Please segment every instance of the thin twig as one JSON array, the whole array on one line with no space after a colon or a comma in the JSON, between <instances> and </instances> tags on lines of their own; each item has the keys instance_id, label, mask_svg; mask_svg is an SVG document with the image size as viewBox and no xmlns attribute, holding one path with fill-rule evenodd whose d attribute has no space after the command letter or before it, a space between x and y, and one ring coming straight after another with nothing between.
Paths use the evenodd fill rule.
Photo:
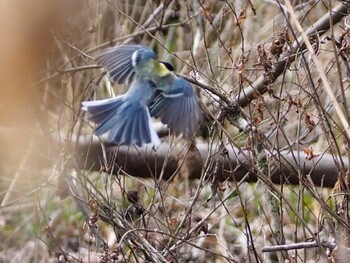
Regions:
<instances>
[{"instance_id":1,"label":"thin twig","mask_svg":"<svg viewBox=\"0 0 350 263\"><path fill-rule=\"evenodd\" d=\"M316 241L313 241L309 242L304 242L292 244L282 245L270 246L266 246L262 248L262 252L270 252L285 251L289 250L302 249L313 248L318 247L320 243ZM321 242L321 245L326 248L334 249L336 246L336 244L332 243Z\"/></svg>"}]
</instances>

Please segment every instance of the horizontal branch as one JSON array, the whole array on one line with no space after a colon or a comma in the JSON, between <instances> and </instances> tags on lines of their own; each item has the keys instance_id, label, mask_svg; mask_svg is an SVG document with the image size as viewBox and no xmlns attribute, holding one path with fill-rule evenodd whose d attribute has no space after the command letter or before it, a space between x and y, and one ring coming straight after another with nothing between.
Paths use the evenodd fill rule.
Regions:
<instances>
[{"instance_id":1,"label":"horizontal branch","mask_svg":"<svg viewBox=\"0 0 350 263\"><path fill-rule=\"evenodd\" d=\"M114 174L119 173L121 169L132 176L147 178L156 177L157 179L161 173L163 178L168 179L176 173L181 165L187 165L189 172L189 179L194 179L199 178L203 173L204 162L209 158L221 164L223 169L218 169L216 176L219 178L230 178L239 181L243 179L250 182L255 182L258 178L254 166L254 162L250 152L239 150L236 148L227 149L227 154L221 158L216 158L216 156L220 156L218 148L213 147L214 150L209 150L209 145L203 143L196 145L195 154L190 153L186 157L187 149L183 146L171 146L167 143L163 143L155 150L150 147L136 148L137 147L116 146L106 146L106 155L109 159L110 167L109 171ZM311 179L315 186L333 187L338 178L338 166L339 160L334 159L335 157L329 154L325 154L312 160L306 160L303 152L287 152L285 153L276 153L270 154L271 166L275 168L270 177L271 181L276 184L286 183L291 184L299 184L300 180L299 175L304 183ZM100 171L103 163L103 155L101 143L97 140L84 140L88 138L83 138L76 146L75 155L79 168L95 171ZM343 159L344 169L348 169L348 161Z\"/></svg>"},{"instance_id":2,"label":"horizontal branch","mask_svg":"<svg viewBox=\"0 0 350 263\"><path fill-rule=\"evenodd\" d=\"M267 246L266 246L262 248L262 252L270 252L283 251L299 249L311 248L318 247L318 243L315 241L311 241L313 242L306 242L291 244L285 245Z\"/></svg>"},{"instance_id":3,"label":"horizontal branch","mask_svg":"<svg viewBox=\"0 0 350 263\"><path fill-rule=\"evenodd\" d=\"M319 244L317 241L312 241L310 242L304 242L292 244L282 245L270 246L266 246L262 248L262 252L270 252L283 251L299 249L314 248L319 246ZM326 248L332 249L333 250L336 246L337 245L333 242L321 242L320 245L321 245Z\"/></svg>"},{"instance_id":4,"label":"horizontal branch","mask_svg":"<svg viewBox=\"0 0 350 263\"><path fill-rule=\"evenodd\" d=\"M220 162L221 169L215 170L218 178L227 177L234 178L238 181L244 179L249 182L257 181L258 177L254 166L256 162L249 151L235 148L227 148L227 154L220 155L219 146L214 144L210 150L208 143L201 143L196 146L194 153L190 152L185 159L187 148L178 144L170 145L163 142L155 151L149 147L142 148L106 145L105 148L109 163L114 169L109 169L111 173L116 174L122 169L132 176L145 178L158 177L162 174L163 179L168 179L176 173L181 165L187 167L189 179L200 178L203 173L204 163L208 158L214 162ZM70 151L74 156L76 168L94 171L100 171L104 163L104 156L101 143L95 136L91 141L91 136L79 136L79 140L74 139L69 142L61 142L57 139L52 141L54 145L42 137L37 138L24 130L9 128L1 128L0 133L0 144L4 146L0 151L0 155L8 165L15 167L15 160L20 160L22 150L26 148L29 141L34 140L34 147L28 165L36 170L46 168L52 165L52 160L57 160L59 152L52 150L66 148L67 144L71 147ZM341 163L339 157L335 158L332 154L324 154L311 160L306 160L303 152L276 152L269 155L270 166L274 170L269 179L274 183L299 184L301 177L302 183L307 183L310 178L315 186L333 187L338 178L340 168L346 170L349 166L347 158L343 158ZM15 145L14 139L18 141L17 147L4 147L8 145Z\"/></svg>"}]
</instances>

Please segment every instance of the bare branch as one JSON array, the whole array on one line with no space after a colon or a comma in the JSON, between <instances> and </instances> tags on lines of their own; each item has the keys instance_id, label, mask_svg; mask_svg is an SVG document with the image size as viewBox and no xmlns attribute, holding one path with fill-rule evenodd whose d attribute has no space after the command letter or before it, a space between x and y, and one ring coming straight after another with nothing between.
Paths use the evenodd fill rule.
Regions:
<instances>
[{"instance_id":1,"label":"bare branch","mask_svg":"<svg viewBox=\"0 0 350 263\"><path fill-rule=\"evenodd\" d=\"M140 148L121 146L110 146L106 147L107 155L116 155L116 163L111 173L119 173L121 168L127 173L133 176L148 178L158 175L164 170L163 179L169 179L178 169L178 157L186 153L185 147L177 146L173 147L166 143L162 143L155 151L149 147ZM271 177L272 182L278 184L282 183L299 184L298 171L304 176L301 178L307 182L310 177L316 186L333 187L338 177L338 172L334 157L330 154L325 154L312 160L305 160L304 153L294 152L275 152L270 157L276 164L277 170ZM251 153L235 148L228 149L228 158L224 158L224 168L219 176L224 178L233 176L238 181L245 177L247 181L253 182L257 180L257 176L254 172L252 164L248 157ZM96 171L100 171L103 158L101 143L98 139L92 141L86 137L81 139L75 151L75 157L80 168ZM214 153L208 151L208 145L203 143L197 145L199 159L192 160L192 172L190 175L190 179L200 178L203 166L202 160L205 160L209 155ZM345 165L344 170L349 167L347 160L343 160ZM298 163L294 160L300 159Z\"/></svg>"},{"instance_id":2,"label":"bare branch","mask_svg":"<svg viewBox=\"0 0 350 263\"><path fill-rule=\"evenodd\" d=\"M301 35L294 43L291 48L291 53L286 56L282 57L275 65L275 69L272 74L268 79L264 74L259 77L254 83L247 87L243 90L235 97L233 101L233 105L238 105L244 108L252 100L253 100L256 93L264 94L267 90L267 85L272 83L274 81L287 69L288 65L294 61L298 52L303 52L308 49L304 43L303 45L303 39ZM327 13L308 29L304 32L308 35L315 34L323 35L331 26L329 13ZM338 23L343 17L347 15L347 8L344 4L340 4L334 8L331 13L331 18L334 24Z\"/></svg>"}]
</instances>

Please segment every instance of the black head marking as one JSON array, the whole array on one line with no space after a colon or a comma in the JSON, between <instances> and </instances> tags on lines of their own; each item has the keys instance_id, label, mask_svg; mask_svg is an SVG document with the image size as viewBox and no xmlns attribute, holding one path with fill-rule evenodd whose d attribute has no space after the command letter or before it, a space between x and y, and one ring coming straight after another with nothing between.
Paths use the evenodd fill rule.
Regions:
<instances>
[{"instance_id":1,"label":"black head marking","mask_svg":"<svg viewBox=\"0 0 350 263\"><path fill-rule=\"evenodd\" d=\"M161 61L160 61L168 70L173 72L175 70L173 66L171 66L173 65L167 62Z\"/></svg>"}]
</instances>

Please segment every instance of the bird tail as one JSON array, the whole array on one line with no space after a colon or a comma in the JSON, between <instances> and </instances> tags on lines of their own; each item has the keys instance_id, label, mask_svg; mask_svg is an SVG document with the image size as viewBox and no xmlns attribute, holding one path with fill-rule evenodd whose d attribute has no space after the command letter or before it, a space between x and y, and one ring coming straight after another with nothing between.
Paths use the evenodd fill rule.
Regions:
<instances>
[{"instance_id":1,"label":"bird tail","mask_svg":"<svg viewBox=\"0 0 350 263\"><path fill-rule=\"evenodd\" d=\"M147 144L158 145L160 142L156 133L152 126L151 119L148 109L137 102L131 103L122 95L114 98L95 101L86 101L82 103L82 110L89 112L87 119L96 124L94 133L98 136L100 136L108 132L108 141L118 144L133 145L141 146Z\"/></svg>"}]
</instances>

